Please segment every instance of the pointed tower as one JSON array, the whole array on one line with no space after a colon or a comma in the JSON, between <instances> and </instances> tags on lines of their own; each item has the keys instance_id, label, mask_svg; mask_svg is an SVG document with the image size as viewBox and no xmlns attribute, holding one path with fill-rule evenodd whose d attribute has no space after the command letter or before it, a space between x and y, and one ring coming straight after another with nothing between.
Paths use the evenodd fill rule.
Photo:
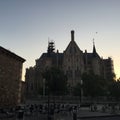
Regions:
<instances>
[{"instance_id":1,"label":"pointed tower","mask_svg":"<svg viewBox=\"0 0 120 120\"><path fill-rule=\"evenodd\" d=\"M78 83L80 83L81 77L82 72L83 74L84 69L83 54L83 53L80 49L75 40L74 33L75 33L73 29L71 32L71 38L70 42L64 52L63 63L63 67L64 71L68 78L68 83L71 88L77 84Z\"/></svg>"},{"instance_id":2,"label":"pointed tower","mask_svg":"<svg viewBox=\"0 0 120 120\"><path fill-rule=\"evenodd\" d=\"M93 47L92 60L92 67L93 73L97 75L101 75L101 59L99 55L96 51L96 49L94 39L93 40Z\"/></svg>"},{"instance_id":3,"label":"pointed tower","mask_svg":"<svg viewBox=\"0 0 120 120\"><path fill-rule=\"evenodd\" d=\"M94 37L93 40L93 53L92 51L93 57L97 57L100 58L100 57L96 51L95 42L94 41Z\"/></svg>"},{"instance_id":4,"label":"pointed tower","mask_svg":"<svg viewBox=\"0 0 120 120\"><path fill-rule=\"evenodd\" d=\"M95 46L94 37L93 39L93 54L96 54L96 50Z\"/></svg>"}]
</instances>

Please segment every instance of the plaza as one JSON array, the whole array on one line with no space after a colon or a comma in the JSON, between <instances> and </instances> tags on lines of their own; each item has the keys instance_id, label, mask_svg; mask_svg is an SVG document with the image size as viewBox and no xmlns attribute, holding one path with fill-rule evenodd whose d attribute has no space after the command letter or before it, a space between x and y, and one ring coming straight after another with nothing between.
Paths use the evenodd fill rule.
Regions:
<instances>
[{"instance_id":1,"label":"plaza","mask_svg":"<svg viewBox=\"0 0 120 120\"><path fill-rule=\"evenodd\" d=\"M114 111L111 107L106 107L105 110L102 108L106 106L101 105L97 105L97 109L92 109L90 108L92 107L94 108L94 106L89 107L81 107L79 106L74 104L75 105L69 104L61 104L60 106L56 105L55 110L54 108L54 112L52 115L51 112L52 109L50 109L49 114L51 116L51 120L74 120L73 117L73 110L76 106L77 106L77 119L75 120L84 120L82 119L91 120L119 120L120 118L120 111L118 107L119 106L115 106L115 107ZM5 116L5 113L4 115L0 113L0 120L41 120L39 119L44 120L48 120L48 114L47 107L46 109L47 104L45 105L36 106L32 106L33 108L32 110L27 105L24 110L24 114L23 119L17 119L17 112L13 112L13 115L10 116L10 114ZM53 107L52 105L51 107ZM71 107L72 109L70 109Z\"/></svg>"}]
</instances>

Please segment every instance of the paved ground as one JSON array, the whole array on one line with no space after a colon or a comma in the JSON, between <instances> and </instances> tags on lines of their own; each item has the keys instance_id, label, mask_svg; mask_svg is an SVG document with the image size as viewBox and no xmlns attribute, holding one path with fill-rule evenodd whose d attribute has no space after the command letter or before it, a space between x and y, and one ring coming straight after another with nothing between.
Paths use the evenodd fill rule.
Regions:
<instances>
[{"instance_id":1,"label":"paved ground","mask_svg":"<svg viewBox=\"0 0 120 120\"><path fill-rule=\"evenodd\" d=\"M114 117L116 116L112 117L100 117L92 118L80 119L77 120L120 120L120 117L116 117L118 116Z\"/></svg>"},{"instance_id":2,"label":"paved ground","mask_svg":"<svg viewBox=\"0 0 120 120\"><path fill-rule=\"evenodd\" d=\"M108 114L96 112L80 111L82 112L78 114L78 116L77 120L120 120L120 116L118 115ZM25 115L23 120L47 120L47 114L40 114L35 113L32 115L26 116ZM55 120L73 120L72 114L70 115L71 114L61 113L59 114L55 114L54 119ZM17 120L16 117L11 117L13 118L6 118L0 119L1 120Z\"/></svg>"},{"instance_id":3,"label":"paved ground","mask_svg":"<svg viewBox=\"0 0 120 120\"><path fill-rule=\"evenodd\" d=\"M105 113L104 111L104 113L99 111L97 112L91 112L88 110L80 110L78 111L77 120L85 120L83 119L88 120L120 120L120 114L116 113L118 114ZM55 120L73 120L73 117L71 113L71 115L69 114L58 114L55 116Z\"/></svg>"},{"instance_id":4,"label":"paved ground","mask_svg":"<svg viewBox=\"0 0 120 120\"><path fill-rule=\"evenodd\" d=\"M120 110L119 110L115 112L107 110L108 111L101 111L99 108L98 110L93 112L92 110L91 112L89 108L82 108L78 110L77 113L77 120L85 120L83 119L88 120L120 120ZM41 114L38 112L33 112L33 114L27 115L25 115L23 120L47 120L47 114ZM71 111L71 113L67 112L59 112L61 113L57 113L53 116L54 118L54 120L73 120L73 115ZM0 118L0 120L17 120L16 117L16 116L10 118L6 118L4 117L5 118Z\"/></svg>"}]
</instances>

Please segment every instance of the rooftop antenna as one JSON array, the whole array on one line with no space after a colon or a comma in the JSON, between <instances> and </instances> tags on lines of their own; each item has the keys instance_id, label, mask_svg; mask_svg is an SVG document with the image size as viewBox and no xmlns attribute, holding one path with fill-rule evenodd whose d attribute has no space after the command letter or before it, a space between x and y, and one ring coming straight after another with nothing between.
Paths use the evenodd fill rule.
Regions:
<instances>
[{"instance_id":1,"label":"rooftop antenna","mask_svg":"<svg viewBox=\"0 0 120 120\"><path fill-rule=\"evenodd\" d=\"M50 40L50 39L48 36L48 44Z\"/></svg>"},{"instance_id":2,"label":"rooftop antenna","mask_svg":"<svg viewBox=\"0 0 120 120\"><path fill-rule=\"evenodd\" d=\"M93 37L93 47L95 44L95 39Z\"/></svg>"},{"instance_id":3,"label":"rooftop antenna","mask_svg":"<svg viewBox=\"0 0 120 120\"><path fill-rule=\"evenodd\" d=\"M95 46L95 39L93 37L93 46ZM98 32L95 32L95 34L98 34Z\"/></svg>"}]
</instances>

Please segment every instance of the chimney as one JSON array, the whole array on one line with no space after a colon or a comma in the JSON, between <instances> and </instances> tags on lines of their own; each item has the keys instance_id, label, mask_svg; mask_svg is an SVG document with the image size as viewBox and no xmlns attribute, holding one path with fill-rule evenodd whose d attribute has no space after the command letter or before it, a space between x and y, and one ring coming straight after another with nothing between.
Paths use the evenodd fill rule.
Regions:
<instances>
[{"instance_id":1,"label":"chimney","mask_svg":"<svg viewBox=\"0 0 120 120\"><path fill-rule=\"evenodd\" d=\"M87 50L85 48L85 53L87 53Z\"/></svg>"},{"instance_id":2,"label":"chimney","mask_svg":"<svg viewBox=\"0 0 120 120\"><path fill-rule=\"evenodd\" d=\"M74 41L74 30L72 30L71 33L71 41Z\"/></svg>"}]
</instances>

